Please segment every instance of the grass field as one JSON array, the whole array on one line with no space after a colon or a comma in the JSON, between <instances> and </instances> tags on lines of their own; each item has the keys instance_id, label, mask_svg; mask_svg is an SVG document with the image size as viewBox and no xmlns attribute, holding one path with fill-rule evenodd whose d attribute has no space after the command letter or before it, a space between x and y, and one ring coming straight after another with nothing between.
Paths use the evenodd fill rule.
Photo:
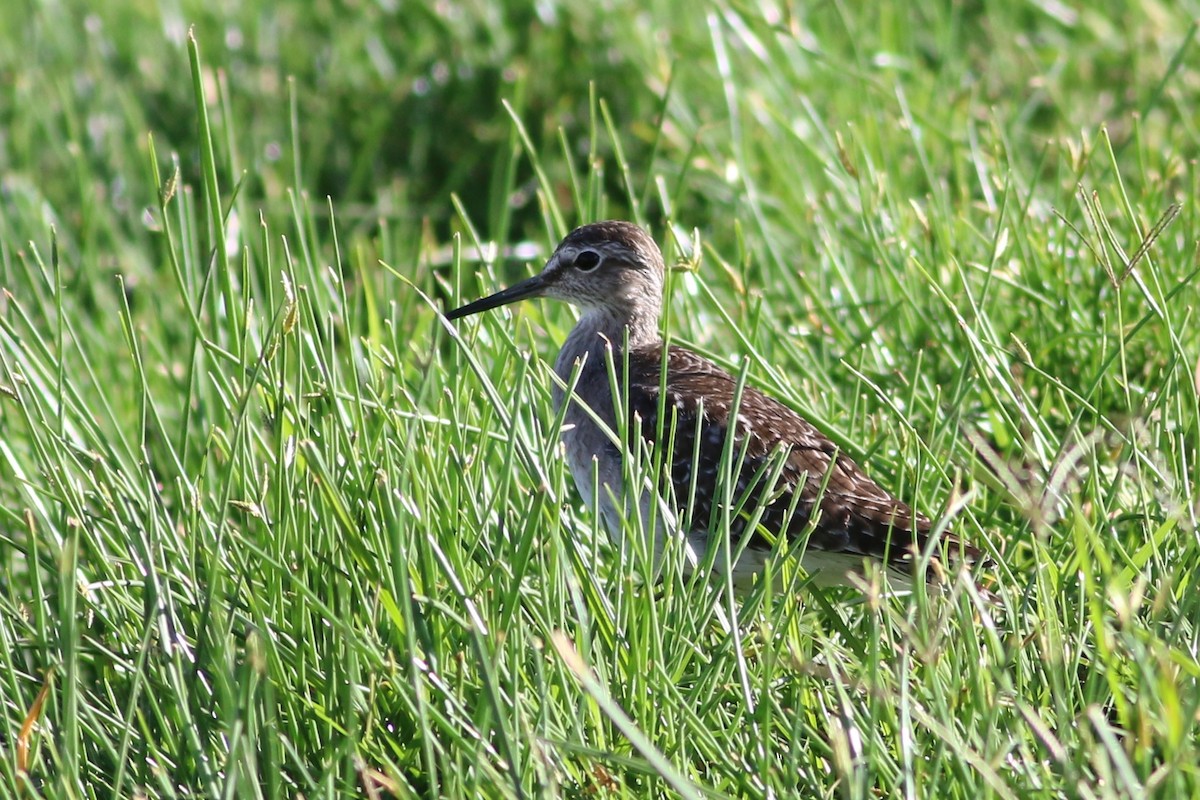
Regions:
<instances>
[{"instance_id":1,"label":"grass field","mask_svg":"<svg viewBox=\"0 0 1200 800\"><path fill-rule=\"evenodd\" d=\"M0 47L0 797L529 797L1200 798L1200 404L1200 213L1200 51L1197 0L1117 2L680 2L161 3L7 3ZM667 330L813 419L885 486L987 550L999 564L979 578L1004 604L991 607L961 581L944 595L901 597L789 589L800 577L788 562L734 606L712 586L672 574L649 586L638 558L611 548L566 475L554 433L548 365L575 317L566 307L540 302L447 326L435 312L528 276L570 226L604 217L636 218L654 232L673 264Z\"/></svg>"}]
</instances>

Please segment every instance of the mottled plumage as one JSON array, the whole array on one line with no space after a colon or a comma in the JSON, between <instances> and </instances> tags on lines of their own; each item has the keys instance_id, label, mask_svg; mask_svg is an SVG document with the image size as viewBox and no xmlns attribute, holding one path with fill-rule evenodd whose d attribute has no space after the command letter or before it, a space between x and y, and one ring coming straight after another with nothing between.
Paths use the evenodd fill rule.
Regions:
<instances>
[{"instance_id":1,"label":"mottled plumage","mask_svg":"<svg viewBox=\"0 0 1200 800\"><path fill-rule=\"evenodd\" d=\"M563 438L574 479L585 501L600 512L611 535L620 542L630 513L655 520L653 552L662 553L666 536L684 534L690 565L702 563L719 522L721 497L732 497L729 527L736 553L746 535L744 551L734 566L734 579L741 583L757 572L780 534L788 541L807 534L804 566L835 582L870 559L886 565L895 579L912 578L913 556L927 545L932 522L880 487L813 425L792 410L747 384L742 391L735 418L731 418L737 380L718 366L685 348L669 346L665 361L658 330L665 267L658 246L637 225L612 221L579 227L564 239L540 274L509 289L446 314L451 320L528 297L547 296L576 303L584 312L561 350L554 369L564 385L579 371L575 392L612 431L618 429L606 359L610 351L619 383L627 373L629 384L617 386L630 431L639 431L652 451L669 446L669 486L660 487L667 501L645 486L623 487L622 451L576 401L566 407ZM970 562L982 556L977 550L944 533L938 553ZM734 480L727 493L719 479L721 459L731 432ZM758 525L748 531L747 520L762 505ZM563 389L554 387L556 408L567 402ZM660 409L670 414L659 424ZM628 358L620 350L628 342Z\"/></svg>"}]
</instances>

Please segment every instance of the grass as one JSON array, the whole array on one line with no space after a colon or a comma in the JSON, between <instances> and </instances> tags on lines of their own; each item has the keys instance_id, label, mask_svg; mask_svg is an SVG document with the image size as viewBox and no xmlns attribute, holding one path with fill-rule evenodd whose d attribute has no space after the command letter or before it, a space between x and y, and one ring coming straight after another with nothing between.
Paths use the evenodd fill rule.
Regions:
<instances>
[{"instance_id":1,"label":"grass","mask_svg":"<svg viewBox=\"0 0 1200 800\"><path fill-rule=\"evenodd\" d=\"M12 797L555 796L1110 798L1200 795L1198 428L1196 27L1195 3L873 5L591 4L361 6L19 7L0 33L0 280L0 783ZM574 316L546 302L447 327L434 311L525 277L570 225L608 215L639 219L686 268L671 276L668 331L808 415L887 485L998 558L990 583L1006 610L985 608L966 589L905 599L785 590L798 577L787 562L722 625L716 590L674 575L649 587L635 558L612 550L563 471L550 410L548 365ZM491 241L514 258L476 256Z\"/></svg>"}]
</instances>

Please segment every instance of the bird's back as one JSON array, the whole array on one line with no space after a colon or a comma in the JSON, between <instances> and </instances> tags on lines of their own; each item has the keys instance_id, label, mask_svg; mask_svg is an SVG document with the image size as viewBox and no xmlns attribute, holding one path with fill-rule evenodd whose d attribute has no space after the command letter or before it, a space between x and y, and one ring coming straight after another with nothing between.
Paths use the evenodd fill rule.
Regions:
<instances>
[{"instance_id":1,"label":"bird's back","mask_svg":"<svg viewBox=\"0 0 1200 800\"><path fill-rule=\"evenodd\" d=\"M847 567L868 557L886 563L894 572L911 574L912 558L925 546L932 527L930 520L876 484L822 432L794 411L752 387L744 386L731 424L737 385L731 374L694 352L672 345L666 353L666 375L663 381L663 350L658 346L635 349L629 355L628 410L647 441L670 447L669 470L675 506L683 510L691 531L711 532L719 523L723 497L732 499L729 527L735 546L747 535L746 552L753 563L780 533L790 540L807 534L808 563L821 562L821 556L837 555ZM974 561L979 552L947 535L941 540L949 556ZM720 480L722 457L731 429L735 433L732 445L733 482ZM748 531L748 520L763 505L758 525ZM667 413L659 426L660 409Z\"/></svg>"}]
</instances>

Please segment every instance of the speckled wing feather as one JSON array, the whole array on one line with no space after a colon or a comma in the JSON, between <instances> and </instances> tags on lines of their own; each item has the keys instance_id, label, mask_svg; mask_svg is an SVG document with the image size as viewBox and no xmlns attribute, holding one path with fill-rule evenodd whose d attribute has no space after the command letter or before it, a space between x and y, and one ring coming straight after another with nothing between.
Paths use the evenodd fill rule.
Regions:
<instances>
[{"instance_id":1,"label":"speckled wing feather","mask_svg":"<svg viewBox=\"0 0 1200 800\"><path fill-rule=\"evenodd\" d=\"M743 509L754 510L770 489L759 524L772 534L802 535L818 506L821 513L808 540L807 549L885 560L894 568L906 569L915 552L925 545L931 521L883 489L871 479L824 434L792 410L750 386L744 386L735 427L734 456L744 454L732 497L746 499ZM729 432L729 416L737 381L719 366L688 350L671 346L667 358L668 379L664 409L676 415L670 475L677 503L682 504L692 497L692 527L711 526L722 452ZM644 438L655 441L661 382L662 351L658 346L629 353L629 413L639 420ZM786 449L786 461L776 485L766 486L764 465L780 449ZM974 562L980 552L947 535L943 540L947 553ZM772 544L755 529L746 547L767 550ZM746 519L731 519L731 532L736 540L745 535ZM785 520L794 501L795 510L784 531ZM697 471L693 497L693 469Z\"/></svg>"}]
</instances>

